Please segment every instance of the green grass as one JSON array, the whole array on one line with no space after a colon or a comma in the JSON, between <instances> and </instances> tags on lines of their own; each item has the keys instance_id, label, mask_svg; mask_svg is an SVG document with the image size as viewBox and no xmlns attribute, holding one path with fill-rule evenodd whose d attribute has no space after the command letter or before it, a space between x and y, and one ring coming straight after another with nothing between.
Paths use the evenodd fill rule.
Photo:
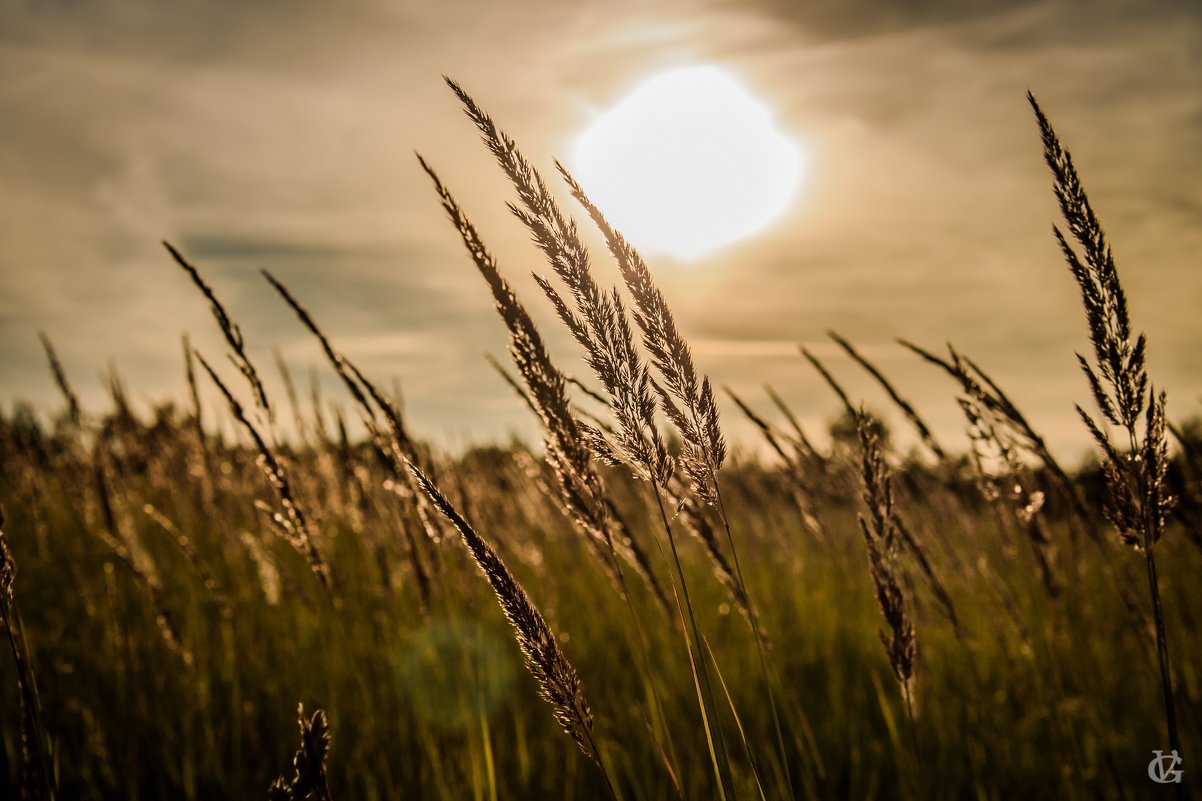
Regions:
<instances>
[{"instance_id":1,"label":"green grass","mask_svg":"<svg viewBox=\"0 0 1202 801\"><path fill-rule=\"evenodd\" d=\"M94 532L103 525L89 471L57 437L19 446L11 419L3 427L7 532L19 569L17 586L64 798L259 797L291 759L297 701L329 711L334 740L329 769L335 798L603 798L603 787L593 767L555 727L486 585L454 537L422 547L439 563L429 621L421 615L398 528L414 522L381 486L384 477L365 451L341 465L302 452L289 462L335 578L332 604L299 556L277 540L266 540L286 576L279 604L269 605L239 531L264 531L251 499L270 495L245 450L216 451L214 501L206 503L188 427L181 418L152 434L137 427L103 445L119 467L109 477L118 526L143 544L193 664L167 648L146 593ZM1081 559L1067 563L1069 533L1062 521L1053 524L1066 591L1049 599L1016 530L1003 534L966 482L899 497L901 510L926 539L964 620L965 638L959 642L920 583L915 589L919 646L915 740L876 631L880 624L854 514L854 488L837 470L821 503L832 541L821 544L800 527L783 478L776 470L745 462L727 472L729 498L751 591L771 640L787 743L798 789L810 797L1005 798L1015 797L1114 798L1147 789L1145 764L1163 739L1153 640L1118 595L1114 575L1129 583L1141 613L1139 561L1118 545L1080 545ZM623 603L591 562L574 528L533 487L509 452L487 451L440 463L440 475L455 475L453 499L496 546L544 613L585 683L603 748L623 798L668 799L674 794L639 708L654 681L665 707L660 739L672 741L687 798L705 798L713 790L689 670L678 633L639 586L634 592L654 653L654 676L639 671ZM774 736L750 634L693 541L684 554L702 628L712 645L770 792L775 792ZM1196 657L1199 553L1180 535L1163 543L1163 581L1186 743L1198 744ZM139 510L150 500L194 540L202 560L231 597L228 619L176 545ZM20 725L12 664L0 663L4 718L3 786L16 787ZM637 490L609 475L620 509L649 538L651 517ZM740 798L755 795L747 759L732 755ZM352 469L367 489L359 500L334 485ZM1015 616L982 577L978 562L986 561Z\"/></svg>"}]
</instances>

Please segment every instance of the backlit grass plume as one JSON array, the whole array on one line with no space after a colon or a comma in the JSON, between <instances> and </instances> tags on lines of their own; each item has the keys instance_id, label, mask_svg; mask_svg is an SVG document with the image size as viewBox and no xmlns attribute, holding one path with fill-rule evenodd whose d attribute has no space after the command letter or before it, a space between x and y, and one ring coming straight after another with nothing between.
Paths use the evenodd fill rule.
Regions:
<instances>
[{"instance_id":1,"label":"backlit grass plume","mask_svg":"<svg viewBox=\"0 0 1202 801\"><path fill-rule=\"evenodd\" d=\"M681 465L691 482L693 491L707 503L714 504L717 499L717 472L725 461L727 449L719 424L719 414L709 377L699 376L690 348L678 329L673 315L641 255L608 221L562 164L556 163L573 196L585 209L604 237L634 302L633 315L642 333L642 341L663 383L653 383L661 408L681 436Z\"/></svg>"},{"instance_id":2,"label":"backlit grass plume","mask_svg":"<svg viewBox=\"0 0 1202 801\"><path fill-rule=\"evenodd\" d=\"M888 629L879 632L895 676L900 684L909 716L913 719L913 685L916 650L916 637L898 563L901 541L894 510L894 496L890 471L884 460L871 418L860 409L856 416L857 430L860 446L864 512L859 515L859 524L867 546L870 572L877 600Z\"/></svg>"},{"instance_id":3,"label":"backlit grass plume","mask_svg":"<svg viewBox=\"0 0 1202 801\"><path fill-rule=\"evenodd\" d=\"M575 523L584 533L606 570L624 594L624 583L619 566L608 558L611 551L620 551L662 601L663 596L644 551L633 538L613 537L609 508L602 481L596 471L583 429L584 425L576 418L567 393L565 377L552 362L537 326L500 271L473 224L431 167L419 156L420 163L431 179L444 209L493 297L495 307L509 332L509 350L525 389L517 389L539 418L543 428L546 457L556 478L562 503Z\"/></svg>"},{"instance_id":4,"label":"backlit grass plume","mask_svg":"<svg viewBox=\"0 0 1202 801\"><path fill-rule=\"evenodd\" d=\"M457 83L446 80L512 184L521 204L509 204L510 211L521 221L567 291L567 301L546 276L534 275L564 325L584 351L585 360L604 389L617 425L607 429L578 422L594 454L605 463L624 466L636 476L650 482L653 499L670 548L676 580L675 588L687 614L688 631L684 635L720 797L726 799L734 794L721 722L714 716L715 703L699 627L672 526L664 505L664 491L675 473L677 461L670 453L657 424L654 382L636 345L627 313L619 289L603 290L593 276L590 256L573 219L562 212L538 171L521 153L514 142Z\"/></svg>"},{"instance_id":5,"label":"backlit grass plume","mask_svg":"<svg viewBox=\"0 0 1202 801\"><path fill-rule=\"evenodd\" d=\"M596 456L614 464L626 464L642 476L664 486L674 470L674 462L656 424L651 376L635 347L625 308L617 290L603 291L591 273L591 259L573 220L563 214L540 174L520 152L516 145L457 83L447 80L517 193L521 205L510 204L511 211L523 223L561 281L567 287L572 307L545 276L534 276L561 319L585 352L585 359L612 400L612 409L618 424L614 432L615 442L611 443L605 431L580 423Z\"/></svg>"},{"instance_id":6,"label":"backlit grass plume","mask_svg":"<svg viewBox=\"0 0 1202 801\"><path fill-rule=\"evenodd\" d=\"M293 777L287 780L281 775L268 789L268 801L331 801L325 762L331 746L329 722L326 713L319 709L311 717L307 717L302 703L297 710L301 738L300 745L293 758Z\"/></svg>"},{"instance_id":7,"label":"backlit grass plume","mask_svg":"<svg viewBox=\"0 0 1202 801\"><path fill-rule=\"evenodd\" d=\"M503 613L512 626L515 638L522 652L528 669L538 683L542 695L552 706L554 717L585 754L597 764L608 785L610 781L603 759L594 739L592 714L576 670L564 654L544 618L494 548L479 535L435 485L415 466L410 463L409 467L422 490L428 495L434 505L458 531L466 548L493 589Z\"/></svg>"},{"instance_id":8,"label":"backlit grass plume","mask_svg":"<svg viewBox=\"0 0 1202 801\"><path fill-rule=\"evenodd\" d=\"M1078 353L1078 361L1087 378L1102 424L1078 405L1080 416L1102 452L1102 466L1107 488L1106 514L1124 542L1144 552L1153 611L1170 748L1180 749L1166 636L1154 552L1173 504L1166 482L1168 466L1164 392L1157 394L1148 377L1145 334L1133 332L1125 296L1110 245L1083 187L1071 157L1031 92L1027 94L1041 134L1045 160L1053 175L1053 190L1075 248L1057 225L1053 227L1055 238L1079 289L1094 352L1092 361ZM1104 426L1108 423L1126 433L1126 442L1116 446Z\"/></svg>"}]
</instances>

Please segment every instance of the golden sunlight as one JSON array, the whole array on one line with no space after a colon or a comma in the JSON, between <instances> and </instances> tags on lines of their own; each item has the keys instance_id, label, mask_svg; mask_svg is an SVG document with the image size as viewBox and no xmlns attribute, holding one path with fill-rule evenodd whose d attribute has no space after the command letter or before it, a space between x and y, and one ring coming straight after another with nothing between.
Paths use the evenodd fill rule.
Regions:
<instances>
[{"instance_id":1,"label":"golden sunlight","mask_svg":"<svg viewBox=\"0 0 1202 801\"><path fill-rule=\"evenodd\" d=\"M714 66L694 66L661 73L638 85L613 108L599 115L576 141L570 158L574 173L591 198L617 228L638 248L691 261L760 232L781 216L795 197L805 163L801 147L776 128L771 109L751 94L731 73Z\"/></svg>"}]
</instances>

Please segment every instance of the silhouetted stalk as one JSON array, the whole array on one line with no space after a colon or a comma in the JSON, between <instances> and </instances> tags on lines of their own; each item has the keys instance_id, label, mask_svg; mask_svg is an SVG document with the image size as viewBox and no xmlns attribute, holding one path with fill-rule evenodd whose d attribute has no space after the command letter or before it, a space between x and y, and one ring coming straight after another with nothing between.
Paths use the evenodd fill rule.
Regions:
<instances>
[{"instance_id":1,"label":"silhouetted stalk","mask_svg":"<svg viewBox=\"0 0 1202 801\"><path fill-rule=\"evenodd\" d=\"M1111 247L1088 198L1071 157L1032 94L1027 93L1041 134L1045 161L1053 175L1053 190L1075 248L1057 226L1053 226L1055 238L1079 289L1093 348L1093 362L1077 354L1102 421L1101 426L1078 405L1078 412L1103 454L1102 468L1107 490L1106 514L1124 542L1143 549L1153 612L1167 728L1172 751L1179 755L1181 747L1177 725L1168 647L1154 553L1173 503L1166 486L1168 463L1164 393L1157 394L1148 377L1145 334L1132 331L1125 292L1120 280ZM1125 429L1129 451L1120 454L1103 427L1107 424ZM1177 783L1178 798L1186 798L1184 784ZM1137 433L1142 419L1143 438Z\"/></svg>"},{"instance_id":2,"label":"silhouetted stalk","mask_svg":"<svg viewBox=\"0 0 1202 801\"><path fill-rule=\"evenodd\" d=\"M678 330L674 317L642 256L606 219L562 164L556 164L574 197L585 209L604 237L634 301L634 317L643 335L642 340L665 386L654 384L661 409L681 436L680 462L695 494L704 502L717 505L735 568L735 577L754 637L775 726L780 757L791 797L793 789L778 711L767 665L765 636L760 627L742 571L728 516L721 499L718 474L727 452L719 423L718 410L709 379L698 372L688 344Z\"/></svg>"},{"instance_id":3,"label":"silhouetted stalk","mask_svg":"<svg viewBox=\"0 0 1202 801\"><path fill-rule=\"evenodd\" d=\"M13 587L16 574L16 564L7 546L3 529L5 522L4 510L0 508L0 622L4 627L13 657L16 671L22 721L20 743L22 797L32 800L45 799L52 801L57 797L57 785L53 772L47 769L46 749L41 730L41 706L34 673L29 664L28 649L24 634L24 629L14 594Z\"/></svg>"},{"instance_id":4,"label":"silhouetted stalk","mask_svg":"<svg viewBox=\"0 0 1202 801\"><path fill-rule=\"evenodd\" d=\"M612 430L617 444L610 442L606 432L580 423L578 429L592 454L603 461L628 466L637 476L650 481L673 552L676 571L685 593L694 642L688 645L689 631L683 631L690 652L707 737L717 736L719 749L710 748L722 798L735 796L720 720L713 714L713 696L704 659L697 660L701 653L700 632L687 592L675 542L663 505L662 489L674 471L674 462L658 429L652 390L658 391L636 349L623 302L617 290L603 291L592 275L588 250L579 236L575 222L563 214L539 173L518 149L516 145L457 83L446 80L516 191L520 203L509 207L527 229L569 294L567 301L545 276L534 276L561 320L585 352L586 360L609 397L618 425ZM714 415L707 433L717 434L712 393L704 383ZM695 473L695 460L684 460L686 472ZM724 771L716 754L720 750L728 768Z\"/></svg>"}]
</instances>

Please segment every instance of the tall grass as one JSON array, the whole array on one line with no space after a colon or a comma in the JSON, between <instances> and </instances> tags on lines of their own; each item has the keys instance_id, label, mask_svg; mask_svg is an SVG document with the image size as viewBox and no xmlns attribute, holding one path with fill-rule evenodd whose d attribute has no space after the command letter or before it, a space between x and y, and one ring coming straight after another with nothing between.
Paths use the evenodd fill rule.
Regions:
<instances>
[{"instance_id":1,"label":"tall grass","mask_svg":"<svg viewBox=\"0 0 1202 801\"><path fill-rule=\"evenodd\" d=\"M317 321L325 314L273 272L263 276L314 339L340 390L329 399L313 379L306 409L286 361L275 353L286 405L281 406L233 314L195 264L169 244L169 255L209 306L240 378L230 381L184 338L185 406L137 407L117 375L108 377L111 409L84 408L48 336L41 339L65 408L50 423L23 406L0 414L0 497L15 513L0 529L0 610L12 657L0 664L0 791L28 798L262 797L299 798L559 799L1128 798L1148 793L1147 760L1167 729L1169 747L1188 759L1198 746L1201 688L1188 648L1197 636L1199 535L1174 536L1202 519L1198 427L1172 423L1148 376L1146 339L1134 330L1111 250L1066 149L1031 98L1067 233L1053 233L1081 293L1093 352L1080 360L1096 413L1080 413L1102 457L1097 471L1061 466L1014 397L967 355L901 344L952 379L966 427L963 444L936 439L923 415L852 339L831 333L845 364L800 350L840 402L829 442L775 390L726 389L763 443L727 443L714 390L646 262L560 164L564 192L598 230L622 283L607 288L584 236L539 169L458 84L449 85L514 189L513 214L547 259L537 284L590 371L583 381L555 360L536 319L439 173L418 157L505 330L512 366L491 363L540 423L542 446L471 447L453 455L429 445L378 376L369 376ZM870 401L887 400L923 447L907 455L891 445L883 419L865 411ZM839 380L846 367L868 372L882 397L860 400ZM1160 688L1137 679L1142 664L1158 667ZM1126 545L1141 551L1143 578L1123 556ZM299 698L321 710L288 719ZM202 409L206 375L219 403ZM287 406L297 435L288 438L280 421Z\"/></svg>"}]
</instances>

